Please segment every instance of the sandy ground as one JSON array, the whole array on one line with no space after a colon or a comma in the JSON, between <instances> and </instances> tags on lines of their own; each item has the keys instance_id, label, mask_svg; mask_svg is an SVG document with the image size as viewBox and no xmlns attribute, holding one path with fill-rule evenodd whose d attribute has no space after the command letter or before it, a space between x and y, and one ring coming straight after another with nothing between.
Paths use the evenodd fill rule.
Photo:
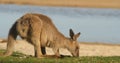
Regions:
<instances>
[{"instance_id":1,"label":"sandy ground","mask_svg":"<svg viewBox=\"0 0 120 63\"><path fill-rule=\"evenodd\" d=\"M120 56L120 45L105 44L90 43L80 43L80 54L79 52L80 56ZM16 44L15 42L15 47L14 51L16 51L29 55L34 55L34 50L33 46L25 41L21 40L17 40ZM60 54L67 55L71 55L69 51L65 49L60 48L62 49L60 49ZM46 48L47 50L47 54L49 55L54 54L51 48ZM6 43L0 43L0 49L6 49Z\"/></svg>"},{"instance_id":2,"label":"sandy ground","mask_svg":"<svg viewBox=\"0 0 120 63\"><path fill-rule=\"evenodd\" d=\"M81 7L96 7L109 8L120 8L120 0L0 0L0 3L5 4L16 4L29 5L35 5L48 6L68 6Z\"/></svg>"}]
</instances>

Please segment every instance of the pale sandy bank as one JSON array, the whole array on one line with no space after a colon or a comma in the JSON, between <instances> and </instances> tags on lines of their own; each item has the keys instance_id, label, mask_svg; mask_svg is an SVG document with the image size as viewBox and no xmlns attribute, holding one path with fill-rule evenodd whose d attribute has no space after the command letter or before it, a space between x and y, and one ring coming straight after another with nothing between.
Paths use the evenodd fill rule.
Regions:
<instances>
[{"instance_id":1,"label":"pale sandy bank","mask_svg":"<svg viewBox=\"0 0 120 63\"><path fill-rule=\"evenodd\" d=\"M29 5L33 5L48 6L69 6L72 7L70 6L75 7L87 7L102 8L120 8L120 0L0 0L0 3L3 4L14 4Z\"/></svg>"},{"instance_id":2,"label":"pale sandy bank","mask_svg":"<svg viewBox=\"0 0 120 63\"><path fill-rule=\"evenodd\" d=\"M86 43L80 43L80 54L79 52L80 56L120 56L120 45L116 45L104 44L100 44ZM21 40L17 40L17 42L15 44L15 49L13 50L18 51L25 54L30 55L34 55L34 51L33 46L25 41ZM60 53L64 55L71 55L70 52L65 49L60 49ZM6 43L0 43L0 49L6 49ZM49 55L54 54L51 48L47 48L47 54L51 54Z\"/></svg>"}]
</instances>

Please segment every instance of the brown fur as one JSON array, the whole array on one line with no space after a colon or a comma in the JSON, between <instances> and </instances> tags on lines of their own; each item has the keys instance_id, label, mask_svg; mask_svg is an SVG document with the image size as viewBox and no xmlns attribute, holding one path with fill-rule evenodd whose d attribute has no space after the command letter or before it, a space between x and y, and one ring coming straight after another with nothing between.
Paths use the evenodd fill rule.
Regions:
<instances>
[{"instance_id":1,"label":"brown fur","mask_svg":"<svg viewBox=\"0 0 120 63\"><path fill-rule=\"evenodd\" d=\"M14 46L14 43L16 39L17 35L18 35L23 39L25 39L30 43L34 45L35 55L35 57L41 57L46 54L45 46L46 47L51 47L53 50L56 56L60 57L59 50L59 48L66 48L70 51L73 56L79 56L79 46L77 42L76 43L78 36L79 38L80 33L79 33L75 35L73 31L72 30L71 28L70 31L70 38L65 37L64 35L59 32L52 22L52 20L48 17L44 15L40 14L34 14L30 13L32 14L26 14L24 15L14 23L9 32L8 39L7 48L7 52L6 50L5 56L8 56L12 54Z\"/></svg>"}]
</instances>

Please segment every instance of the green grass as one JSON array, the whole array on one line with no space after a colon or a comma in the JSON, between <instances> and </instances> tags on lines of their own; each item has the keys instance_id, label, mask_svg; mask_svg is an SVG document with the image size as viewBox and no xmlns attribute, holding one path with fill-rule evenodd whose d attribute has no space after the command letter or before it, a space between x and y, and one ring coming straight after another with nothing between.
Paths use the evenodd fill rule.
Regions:
<instances>
[{"instance_id":1,"label":"green grass","mask_svg":"<svg viewBox=\"0 0 120 63\"><path fill-rule=\"evenodd\" d=\"M120 56L106 57L100 57L96 56L92 57L86 57L88 56L84 57L78 57L80 58L75 57L71 57L57 58L41 58L43 59L33 57L31 56L27 56L21 53L15 52L13 55L8 57L4 57L0 56L0 63L120 63ZM0 53L3 53L4 51L5 50L0 50Z\"/></svg>"}]
</instances>

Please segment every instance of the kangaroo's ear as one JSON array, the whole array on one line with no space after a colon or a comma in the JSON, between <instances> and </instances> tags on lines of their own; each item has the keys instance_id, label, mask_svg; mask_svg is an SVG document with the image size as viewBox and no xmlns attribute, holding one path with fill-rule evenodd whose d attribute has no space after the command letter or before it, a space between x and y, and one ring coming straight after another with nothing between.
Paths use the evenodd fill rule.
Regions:
<instances>
[{"instance_id":1,"label":"kangaroo's ear","mask_svg":"<svg viewBox=\"0 0 120 63\"><path fill-rule=\"evenodd\" d=\"M74 33L72 29L70 29L70 36L73 40Z\"/></svg>"},{"instance_id":2,"label":"kangaroo's ear","mask_svg":"<svg viewBox=\"0 0 120 63\"><path fill-rule=\"evenodd\" d=\"M73 36L73 40L77 40L77 39L80 35L81 33L80 32L78 33Z\"/></svg>"}]
</instances>

